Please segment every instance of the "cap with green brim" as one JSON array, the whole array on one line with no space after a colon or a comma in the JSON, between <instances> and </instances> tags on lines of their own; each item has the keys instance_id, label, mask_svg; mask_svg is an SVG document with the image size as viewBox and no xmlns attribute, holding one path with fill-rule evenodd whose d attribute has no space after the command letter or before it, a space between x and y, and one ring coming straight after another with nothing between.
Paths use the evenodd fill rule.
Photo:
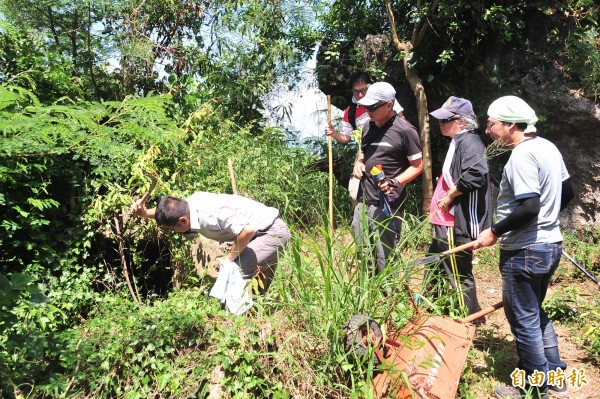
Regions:
<instances>
[{"instance_id":1,"label":"cap with green brim","mask_svg":"<svg viewBox=\"0 0 600 399\"><path fill-rule=\"evenodd\" d=\"M537 131L535 124L538 120L534 110L523 100L521 98L514 96L505 96L497 99L488 107L488 116L502 122L525 123L527 124L527 128L525 129L525 133L533 133Z\"/></svg>"}]
</instances>

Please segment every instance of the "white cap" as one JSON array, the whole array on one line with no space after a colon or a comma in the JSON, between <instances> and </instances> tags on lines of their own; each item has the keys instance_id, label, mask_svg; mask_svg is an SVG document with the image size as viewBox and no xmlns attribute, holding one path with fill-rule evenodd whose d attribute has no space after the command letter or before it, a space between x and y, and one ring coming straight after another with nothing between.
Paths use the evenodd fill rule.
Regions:
<instances>
[{"instance_id":1,"label":"white cap","mask_svg":"<svg viewBox=\"0 0 600 399\"><path fill-rule=\"evenodd\" d=\"M396 91L392 85L386 82L378 82L369 86L366 95L362 99L358 100L359 104L367 106L375 104L380 102L387 101L391 101L395 100Z\"/></svg>"}]
</instances>

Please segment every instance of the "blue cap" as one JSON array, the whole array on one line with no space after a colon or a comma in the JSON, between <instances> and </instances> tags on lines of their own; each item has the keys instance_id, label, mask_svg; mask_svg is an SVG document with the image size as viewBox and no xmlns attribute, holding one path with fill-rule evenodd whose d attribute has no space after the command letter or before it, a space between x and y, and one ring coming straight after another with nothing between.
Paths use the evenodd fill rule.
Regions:
<instances>
[{"instance_id":1,"label":"blue cap","mask_svg":"<svg viewBox=\"0 0 600 399\"><path fill-rule=\"evenodd\" d=\"M430 115L439 120L455 118L457 116L461 116L468 117L472 119L476 119L472 106L470 101L462 98L451 96L443 105L442 107L430 113Z\"/></svg>"}]
</instances>

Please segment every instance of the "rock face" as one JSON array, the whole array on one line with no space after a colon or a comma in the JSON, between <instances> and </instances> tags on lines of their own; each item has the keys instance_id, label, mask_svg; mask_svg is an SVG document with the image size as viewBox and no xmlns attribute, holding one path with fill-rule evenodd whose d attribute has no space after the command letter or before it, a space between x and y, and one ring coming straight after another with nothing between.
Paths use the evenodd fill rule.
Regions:
<instances>
[{"instance_id":1,"label":"rock face","mask_svg":"<svg viewBox=\"0 0 600 399\"><path fill-rule=\"evenodd\" d=\"M570 174L576 196L567 209L560 214L564 227L573 227L587 225L600 225L600 103L567 88L558 69L540 62L531 62L521 51L506 47L490 46L475 69L471 71L462 71L461 75L436 76L431 83L424 81L429 111L438 108L450 94L470 99L479 118L480 126L485 126L487 108L492 101L501 96L512 94L523 98L536 112L541 119L537 124L539 134L556 144L562 154ZM401 63L394 56L392 45L386 36L367 35L353 43L342 44L339 59L329 59L325 56L329 44L324 40L317 56L317 77L321 90L336 99L334 105L344 109L351 98L347 78L360 67L347 55L353 52L360 55L363 63L387 72L381 79L391 83L397 89L397 97L405 109L405 117L416 126L417 117L414 97L406 81ZM434 176L438 175L447 145L439 137L439 130L434 122L431 132ZM421 71L423 78L432 72ZM480 127L480 134L485 135Z\"/></svg>"},{"instance_id":2,"label":"rock face","mask_svg":"<svg viewBox=\"0 0 600 399\"><path fill-rule=\"evenodd\" d=\"M213 266L220 257L224 256L231 247L231 243L222 243L206 238L199 234L194 239L191 248L191 252L198 276L203 277L207 275L213 278L217 277L218 273Z\"/></svg>"},{"instance_id":3,"label":"rock face","mask_svg":"<svg viewBox=\"0 0 600 399\"><path fill-rule=\"evenodd\" d=\"M578 93L569 93L559 79L546 75L541 76L534 72L530 72L521 82L527 96L525 100L536 110L537 114L545 117L545 121L537 123L539 134L555 143L561 152L571 176L576 196L569 207L562 213L563 223L568 226L591 225L600 225L600 108L598 104L587 98L576 98Z\"/></svg>"}]
</instances>

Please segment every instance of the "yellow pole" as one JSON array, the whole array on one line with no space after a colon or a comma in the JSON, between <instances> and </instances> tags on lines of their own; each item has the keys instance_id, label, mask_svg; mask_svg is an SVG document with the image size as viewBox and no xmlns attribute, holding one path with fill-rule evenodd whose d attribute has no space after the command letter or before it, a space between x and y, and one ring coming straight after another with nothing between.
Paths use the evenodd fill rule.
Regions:
<instances>
[{"instance_id":1,"label":"yellow pole","mask_svg":"<svg viewBox=\"0 0 600 399\"><path fill-rule=\"evenodd\" d=\"M332 136L328 134L328 148L329 170L329 230L330 238L333 243L333 179L333 168L332 145ZM327 121L328 125L331 124L331 97L329 94L327 97Z\"/></svg>"},{"instance_id":2,"label":"yellow pole","mask_svg":"<svg viewBox=\"0 0 600 399\"><path fill-rule=\"evenodd\" d=\"M233 161L229 158L228 157L227 164L230 176L231 181L232 189L233 194L236 195L238 194L237 189L232 162Z\"/></svg>"}]
</instances>

